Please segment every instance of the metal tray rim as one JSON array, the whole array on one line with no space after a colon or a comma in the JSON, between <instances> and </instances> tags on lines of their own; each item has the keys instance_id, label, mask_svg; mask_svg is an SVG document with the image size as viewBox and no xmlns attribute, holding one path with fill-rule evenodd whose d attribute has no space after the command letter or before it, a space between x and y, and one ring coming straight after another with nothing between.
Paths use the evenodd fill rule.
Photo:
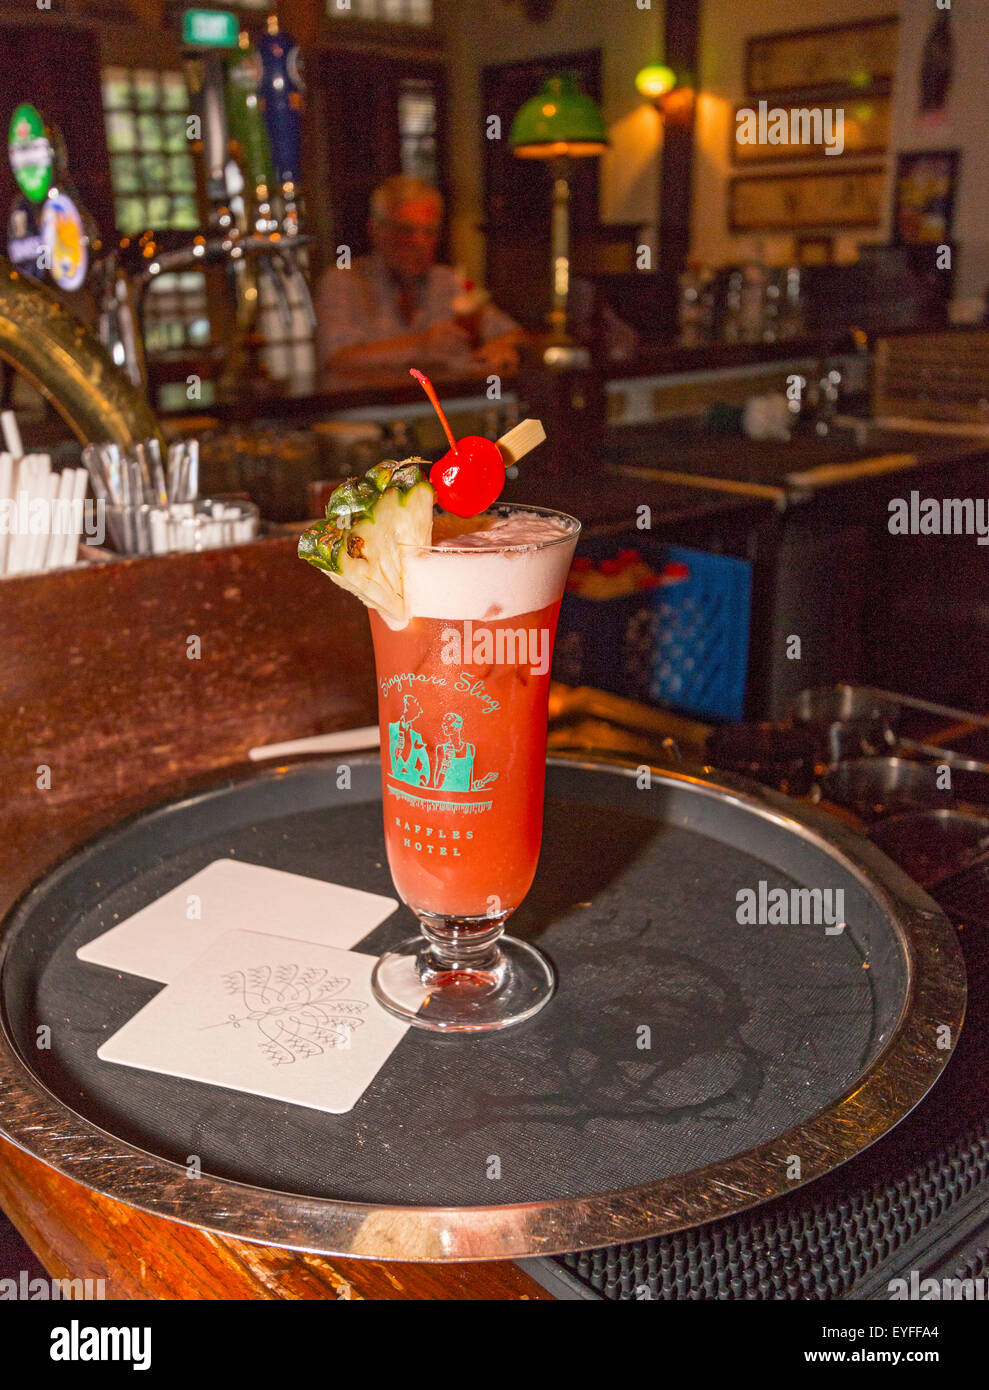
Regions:
<instances>
[{"instance_id":1,"label":"metal tray rim","mask_svg":"<svg viewBox=\"0 0 989 1390\"><path fill-rule=\"evenodd\" d=\"M725 796L751 812L784 826L839 859L887 909L908 961L907 1003L884 1048L844 1095L804 1122L749 1150L685 1174L608 1193L498 1206L438 1207L373 1204L298 1195L206 1175L191 1181L184 1167L121 1140L80 1115L48 1089L26 1065L12 1040L0 991L0 1135L56 1171L111 1199L180 1223L263 1244L366 1259L444 1262L551 1255L665 1234L731 1215L805 1185L861 1152L914 1109L937 1080L956 1045L965 1012L966 982L960 949L951 924L934 902L869 840L823 812L706 766L671 768L652 765L653 778L709 796ZM81 853L124 834L132 823L237 789L243 782L283 778L294 770L336 763L322 756L258 771L255 767L133 814L77 846L23 893L0 924L0 983L13 927L56 873L68 872ZM550 765L633 776L642 762L582 754L579 758L550 757ZM795 1151L803 1156L800 1180L776 1180ZM930 1044L935 1030L946 1023L951 1031L951 1048L939 1051ZM377 763L378 754L347 755L350 762Z\"/></svg>"}]
</instances>

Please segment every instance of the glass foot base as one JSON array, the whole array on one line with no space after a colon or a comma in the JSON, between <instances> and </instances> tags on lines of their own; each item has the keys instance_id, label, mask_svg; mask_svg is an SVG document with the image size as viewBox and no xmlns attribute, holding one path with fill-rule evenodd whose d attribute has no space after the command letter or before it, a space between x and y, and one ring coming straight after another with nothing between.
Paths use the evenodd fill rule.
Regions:
<instances>
[{"instance_id":1,"label":"glass foot base","mask_svg":"<svg viewBox=\"0 0 989 1390\"><path fill-rule=\"evenodd\" d=\"M497 942L501 959L494 968L445 970L434 966L429 943L419 934L378 959L371 980L373 995L386 1010L414 1027L435 1032L481 1032L497 1030L523 1022L540 1011L551 998L556 980L551 965L536 949L517 939L502 935Z\"/></svg>"}]
</instances>

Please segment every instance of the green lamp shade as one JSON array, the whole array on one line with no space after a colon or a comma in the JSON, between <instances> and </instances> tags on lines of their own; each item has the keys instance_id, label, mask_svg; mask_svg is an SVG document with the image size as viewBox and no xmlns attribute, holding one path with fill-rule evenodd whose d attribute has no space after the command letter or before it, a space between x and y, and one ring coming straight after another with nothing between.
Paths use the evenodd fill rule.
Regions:
<instances>
[{"instance_id":1,"label":"green lamp shade","mask_svg":"<svg viewBox=\"0 0 989 1390\"><path fill-rule=\"evenodd\" d=\"M576 76L570 72L548 77L542 91L523 104L515 116L510 133L510 142L516 155L523 158L549 158L559 155L579 156L601 154L608 146L609 142L602 114L595 102L580 89Z\"/></svg>"},{"instance_id":2,"label":"green lamp shade","mask_svg":"<svg viewBox=\"0 0 989 1390\"><path fill-rule=\"evenodd\" d=\"M666 64L651 64L640 70L635 79L635 84L638 91L643 97L655 100L671 92L677 83L677 76Z\"/></svg>"}]
</instances>

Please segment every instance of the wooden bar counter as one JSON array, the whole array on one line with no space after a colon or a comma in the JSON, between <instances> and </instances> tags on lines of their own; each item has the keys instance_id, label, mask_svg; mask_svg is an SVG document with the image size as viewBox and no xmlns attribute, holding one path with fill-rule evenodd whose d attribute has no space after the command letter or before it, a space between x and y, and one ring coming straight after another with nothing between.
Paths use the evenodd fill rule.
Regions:
<instances>
[{"instance_id":1,"label":"wooden bar counter","mask_svg":"<svg viewBox=\"0 0 989 1390\"><path fill-rule=\"evenodd\" d=\"M242 765L251 746L374 722L376 707L369 633L362 608L296 560L296 537L284 535L227 550L125 560L3 581L0 608L0 912L74 845L127 815L209 782ZM149 1299L542 1299L550 1295L511 1262L459 1266L383 1265L261 1247L191 1228L115 1203L56 1173L6 1142L0 1142L0 1204L53 1277L104 1279L107 1298Z\"/></svg>"}]
</instances>

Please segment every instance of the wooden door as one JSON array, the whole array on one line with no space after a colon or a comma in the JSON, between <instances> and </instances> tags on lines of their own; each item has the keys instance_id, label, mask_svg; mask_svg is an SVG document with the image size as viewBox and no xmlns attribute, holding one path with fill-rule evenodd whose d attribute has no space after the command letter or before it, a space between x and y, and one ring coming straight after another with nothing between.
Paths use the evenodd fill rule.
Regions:
<instances>
[{"instance_id":1,"label":"wooden door","mask_svg":"<svg viewBox=\"0 0 989 1390\"><path fill-rule=\"evenodd\" d=\"M446 150L447 85L445 65L411 55L386 55L348 50L323 50L311 56L311 111L307 163L307 217L319 241L319 268L329 263L333 247L346 243L357 256L369 250L367 227L371 193L383 179L400 172L420 173L447 194ZM432 105L434 132L421 138L417 155L408 120L409 109ZM439 253L446 257L446 232Z\"/></svg>"}]
</instances>

